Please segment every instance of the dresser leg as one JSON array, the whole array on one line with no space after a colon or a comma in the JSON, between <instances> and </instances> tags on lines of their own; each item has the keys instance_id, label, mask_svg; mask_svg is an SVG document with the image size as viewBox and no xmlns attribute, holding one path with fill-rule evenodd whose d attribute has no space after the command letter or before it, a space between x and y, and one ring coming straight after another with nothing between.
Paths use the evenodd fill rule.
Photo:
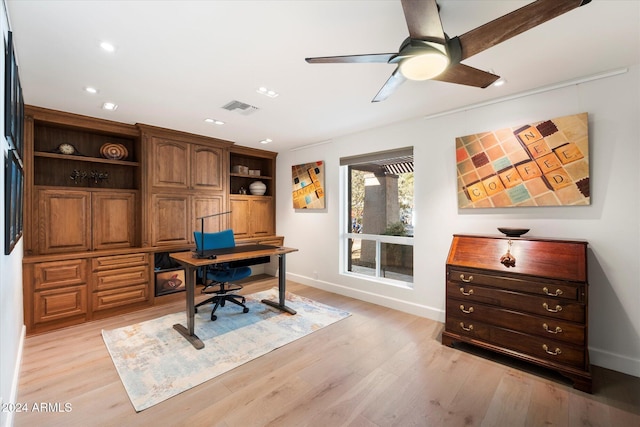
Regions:
<instances>
[{"instance_id":1,"label":"dresser leg","mask_svg":"<svg viewBox=\"0 0 640 427\"><path fill-rule=\"evenodd\" d=\"M453 344L454 340L450 337L446 335L443 333L441 337L442 346L443 345L447 345L445 346L453 347Z\"/></svg>"},{"instance_id":2,"label":"dresser leg","mask_svg":"<svg viewBox=\"0 0 640 427\"><path fill-rule=\"evenodd\" d=\"M573 387L574 389L582 391L586 393L592 394L592 379L589 377L585 377L574 375L569 374L561 372L562 375L567 377L573 381Z\"/></svg>"}]
</instances>

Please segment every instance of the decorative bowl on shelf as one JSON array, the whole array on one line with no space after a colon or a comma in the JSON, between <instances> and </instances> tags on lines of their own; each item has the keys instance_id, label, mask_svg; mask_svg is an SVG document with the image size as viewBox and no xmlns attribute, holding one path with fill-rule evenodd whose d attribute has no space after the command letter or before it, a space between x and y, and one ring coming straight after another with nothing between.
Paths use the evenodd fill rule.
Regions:
<instances>
[{"instance_id":1,"label":"decorative bowl on shelf","mask_svg":"<svg viewBox=\"0 0 640 427\"><path fill-rule=\"evenodd\" d=\"M100 149L100 153L104 158L114 160L120 160L125 159L128 155L128 151L124 145L115 143L104 143Z\"/></svg>"},{"instance_id":2,"label":"decorative bowl on shelf","mask_svg":"<svg viewBox=\"0 0 640 427\"><path fill-rule=\"evenodd\" d=\"M57 148L55 152L60 154L71 155L78 154L76 147L69 143L60 143Z\"/></svg>"},{"instance_id":3,"label":"decorative bowl on shelf","mask_svg":"<svg viewBox=\"0 0 640 427\"><path fill-rule=\"evenodd\" d=\"M255 181L250 184L249 189L252 195L258 195L260 196L265 194L266 190L266 185L261 181Z\"/></svg>"},{"instance_id":4,"label":"decorative bowl on shelf","mask_svg":"<svg viewBox=\"0 0 640 427\"><path fill-rule=\"evenodd\" d=\"M504 234L508 237L519 237L527 233L530 229L521 228L499 227L498 228L499 231Z\"/></svg>"}]
</instances>

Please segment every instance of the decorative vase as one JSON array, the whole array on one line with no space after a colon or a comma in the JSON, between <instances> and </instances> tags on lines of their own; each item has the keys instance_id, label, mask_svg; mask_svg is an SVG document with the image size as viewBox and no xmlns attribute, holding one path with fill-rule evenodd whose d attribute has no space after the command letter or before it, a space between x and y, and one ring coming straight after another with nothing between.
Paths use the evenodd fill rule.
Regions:
<instances>
[{"instance_id":1,"label":"decorative vase","mask_svg":"<svg viewBox=\"0 0 640 427\"><path fill-rule=\"evenodd\" d=\"M265 194L266 190L266 185L261 181L254 181L254 182L250 184L249 189L252 195L258 195L260 196Z\"/></svg>"}]
</instances>

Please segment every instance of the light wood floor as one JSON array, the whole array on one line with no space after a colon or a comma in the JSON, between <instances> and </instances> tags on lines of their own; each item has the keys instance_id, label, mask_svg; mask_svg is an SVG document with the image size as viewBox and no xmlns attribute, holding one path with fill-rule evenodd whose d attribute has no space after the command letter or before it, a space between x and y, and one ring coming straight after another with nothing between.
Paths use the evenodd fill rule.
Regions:
<instances>
[{"instance_id":1,"label":"light wood floor","mask_svg":"<svg viewBox=\"0 0 640 427\"><path fill-rule=\"evenodd\" d=\"M101 337L101 330L123 326L185 309L184 302L177 302L133 313L26 338L17 401L31 405L37 403L70 404L70 412L16 413L15 426L295 426L585 426L640 426L640 379L594 367L594 395L574 390L564 379L549 372L465 348L455 349L440 345L441 323L290 282L288 290L324 303L349 310L352 316L294 342L142 412L135 413ZM275 279L261 281L245 287L246 294L278 285Z\"/></svg>"}]
</instances>

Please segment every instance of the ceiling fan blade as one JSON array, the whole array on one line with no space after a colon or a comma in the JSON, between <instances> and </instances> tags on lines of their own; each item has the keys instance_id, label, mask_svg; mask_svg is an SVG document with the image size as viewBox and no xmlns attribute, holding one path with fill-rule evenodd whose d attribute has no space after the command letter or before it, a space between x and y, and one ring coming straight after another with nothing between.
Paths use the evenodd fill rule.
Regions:
<instances>
[{"instance_id":1,"label":"ceiling fan blade","mask_svg":"<svg viewBox=\"0 0 640 427\"><path fill-rule=\"evenodd\" d=\"M401 84L405 82L406 78L400 73L398 68L396 68L390 77L383 86L371 102L379 102L384 100L388 98Z\"/></svg>"},{"instance_id":2,"label":"ceiling fan blade","mask_svg":"<svg viewBox=\"0 0 640 427\"><path fill-rule=\"evenodd\" d=\"M461 60L463 60L552 19L590 2L592 0L538 0L523 7L472 30L458 37L462 50Z\"/></svg>"},{"instance_id":3,"label":"ceiling fan blade","mask_svg":"<svg viewBox=\"0 0 640 427\"><path fill-rule=\"evenodd\" d=\"M434 80L482 88L486 88L498 79L499 79L499 76L459 63L458 64L452 65L441 74L431 79Z\"/></svg>"},{"instance_id":4,"label":"ceiling fan blade","mask_svg":"<svg viewBox=\"0 0 640 427\"><path fill-rule=\"evenodd\" d=\"M369 54L353 55L339 56L321 57L305 58L305 61L309 63L386 63L393 57L397 55L397 53L386 53L382 54Z\"/></svg>"},{"instance_id":5,"label":"ceiling fan blade","mask_svg":"<svg viewBox=\"0 0 640 427\"><path fill-rule=\"evenodd\" d=\"M402 5L410 36L413 39L445 42L445 37L438 10L436 0L402 0Z\"/></svg>"}]
</instances>

